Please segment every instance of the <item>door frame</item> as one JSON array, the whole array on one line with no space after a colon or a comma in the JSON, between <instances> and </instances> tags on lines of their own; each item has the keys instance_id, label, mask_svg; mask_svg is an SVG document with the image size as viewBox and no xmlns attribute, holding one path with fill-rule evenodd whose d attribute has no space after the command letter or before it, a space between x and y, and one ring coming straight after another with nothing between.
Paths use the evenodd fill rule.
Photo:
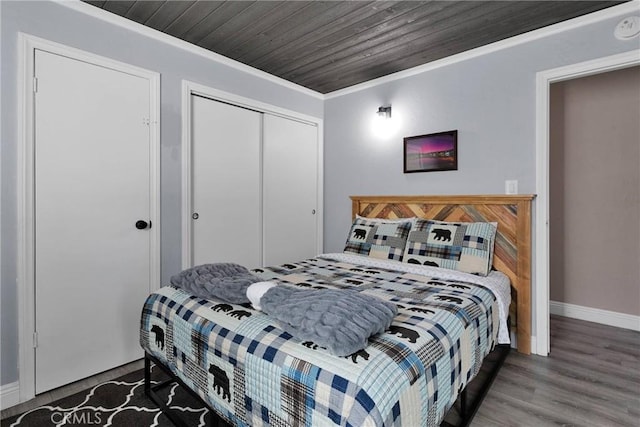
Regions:
<instances>
[{"instance_id":1,"label":"door frame","mask_svg":"<svg viewBox=\"0 0 640 427\"><path fill-rule=\"evenodd\" d=\"M317 176L317 254L322 253L323 249L323 119L282 108L277 106L216 89L183 79L182 84L182 217L182 268L189 268L192 264L192 223L191 219L193 198L192 193L192 162L191 123L192 118L191 103L191 96L196 95L252 110L302 122L316 126L317 132L318 167ZM262 255L264 264L264 250Z\"/></svg>"},{"instance_id":2,"label":"door frame","mask_svg":"<svg viewBox=\"0 0 640 427\"><path fill-rule=\"evenodd\" d=\"M536 333L535 340L532 344L532 353L548 357L550 351L549 308L549 288L550 282L549 267L549 143L550 121L549 117L550 105L550 85L554 83L640 65L640 57L638 49L631 51L553 69L538 72L536 76L536 193L535 270L535 293Z\"/></svg>"},{"instance_id":3,"label":"door frame","mask_svg":"<svg viewBox=\"0 0 640 427\"><path fill-rule=\"evenodd\" d=\"M151 291L159 288L160 282L160 126L160 74L154 72L20 32L18 38L18 135L17 192L18 202L17 231L18 235L17 270L18 301L19 377L20 403L35 397L35 237L34 209L35 205L35 196L34 179L35 169L34 154L35 150L34 129L35 125L34 108L34 93L35 49L40 50L140 77L148 80L151 106L149 119L150 133L150 219L155 226L149 230L151 247L150 274Z\"/></svg>"}]
</instances>

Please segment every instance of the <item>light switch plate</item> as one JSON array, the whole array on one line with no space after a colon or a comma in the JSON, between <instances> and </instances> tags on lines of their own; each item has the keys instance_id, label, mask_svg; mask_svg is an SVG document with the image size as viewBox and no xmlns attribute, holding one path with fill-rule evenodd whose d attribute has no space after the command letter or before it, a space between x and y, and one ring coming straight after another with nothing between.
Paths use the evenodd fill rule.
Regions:
<instances>
[{"instance_id":1,"label":"light switch plate","mask_svg":"<svg viewBox=\"0 0 640 427\"><path fill-rule=\"evenodd\" d=\"M516 180L506 180L505 183L505 194L517 194L518 192L518 181Z\"/></svg>"}]
</instances>

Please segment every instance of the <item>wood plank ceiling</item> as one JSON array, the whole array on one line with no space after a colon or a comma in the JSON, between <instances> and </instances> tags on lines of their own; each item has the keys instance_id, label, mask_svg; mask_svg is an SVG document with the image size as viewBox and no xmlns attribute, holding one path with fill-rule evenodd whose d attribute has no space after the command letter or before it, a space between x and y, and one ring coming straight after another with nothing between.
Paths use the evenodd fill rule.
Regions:
<instances>
[{"instance_id":1,"label":"wood plank ceiling","mask_svg":"<svg viewBox=\"0 0 640 427\"><path fill-rule=\"evenodd\" d=\"M85 1L90 4L321 93L327 93L406 69L621 3L622 1L304 1L112 1Z\"/></svg>"}]
</instances>

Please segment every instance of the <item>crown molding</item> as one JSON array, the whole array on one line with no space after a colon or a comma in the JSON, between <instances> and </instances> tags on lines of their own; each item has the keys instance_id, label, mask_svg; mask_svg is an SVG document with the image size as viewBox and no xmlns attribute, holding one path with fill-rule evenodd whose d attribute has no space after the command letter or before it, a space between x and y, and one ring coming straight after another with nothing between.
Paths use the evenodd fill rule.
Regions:
<instances>
[{"instance_id":1,"label":"crown molding","mask_svg":"<svg viewBox=\"0 0 640 427\"><path fill-rule=\"evenodd\" d=\"M310 89L255 68L143 25L78 0L52 0L56 3L82 13L187 51L238 70L321 100L326 100L346 95L419 74L522 44L626 14L638 14L640 6L640 0L634 0L575 18L476 48L438 60L411 68L325 94Z\"/></svg>"},{"instance_id":2,"label":"crown molding","mask_svg":"<svg viewBox=\"0 0 640 427\"><path fill-rule=\"evenodd\" d=\"M634 0L565 21L515 36L450 56L445 58L404 70L342 89L331 92L324 95L325 100L342 96L412 76L498 51L574 29L626 14L638 14L640 10L640 0Z\"/></svg>"},{"instance_id":3,"label":"crown molding","mask_svg":"<svg viewBox=\"0 0 640 427\"><path fill-rule=\"evenodd\" d=\"M243 72L318 99L324 100L324 95L318 92L273 75L229 58L200 47L175 37L112 13L79 0L53 0L54 3L95 18L137 33L146 37L154 39L172 46L181 49Z\"/></svg>"}]
</instances>

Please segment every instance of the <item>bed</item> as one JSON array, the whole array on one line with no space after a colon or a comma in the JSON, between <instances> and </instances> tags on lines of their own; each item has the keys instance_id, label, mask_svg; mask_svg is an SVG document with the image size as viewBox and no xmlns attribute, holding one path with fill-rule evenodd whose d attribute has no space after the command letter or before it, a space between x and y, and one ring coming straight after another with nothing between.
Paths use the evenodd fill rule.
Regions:
<instances>
[{"instance_id":1,"label":"bed","mask_svg":"<svg viewBox=\"0 0 640 427\"><path fill-rule=\"evenodd\" d=\"M395 304L399 311L388 330L370 338L366 347L346 356L334 356L321 343L305 340L285 332L272 317L247 305L238 305L211 299L203 299L169 285L150 295L142 310L140 341L145 351L146 391L155 400L154 389L147 375L151 361L167 371L171 378L193 392L223 420L231 425L316 426L401 426L438 425L480 370L485 357L497 347L508 348L513 335L519 352L528 353L530 340L529 276L531 196L352 196L353 223L343 252L253 270L262 279L301 289L341 289L366 294ZM493 228L490 259L468 258L469 254L483 253L479 248L488 245L481 232L464 231L463 255L450 248L440 249L447 242L453 243L470 222L483 230ZM430 236L439 247L436 261L447 259L447 268L435 267L424 236ZM462 417L462 424L468 424L479 402ZM466 271L456 271L448 259L455 258ZM370 245L369 231L385 241Z\"/></svg>"}]
</instances>

